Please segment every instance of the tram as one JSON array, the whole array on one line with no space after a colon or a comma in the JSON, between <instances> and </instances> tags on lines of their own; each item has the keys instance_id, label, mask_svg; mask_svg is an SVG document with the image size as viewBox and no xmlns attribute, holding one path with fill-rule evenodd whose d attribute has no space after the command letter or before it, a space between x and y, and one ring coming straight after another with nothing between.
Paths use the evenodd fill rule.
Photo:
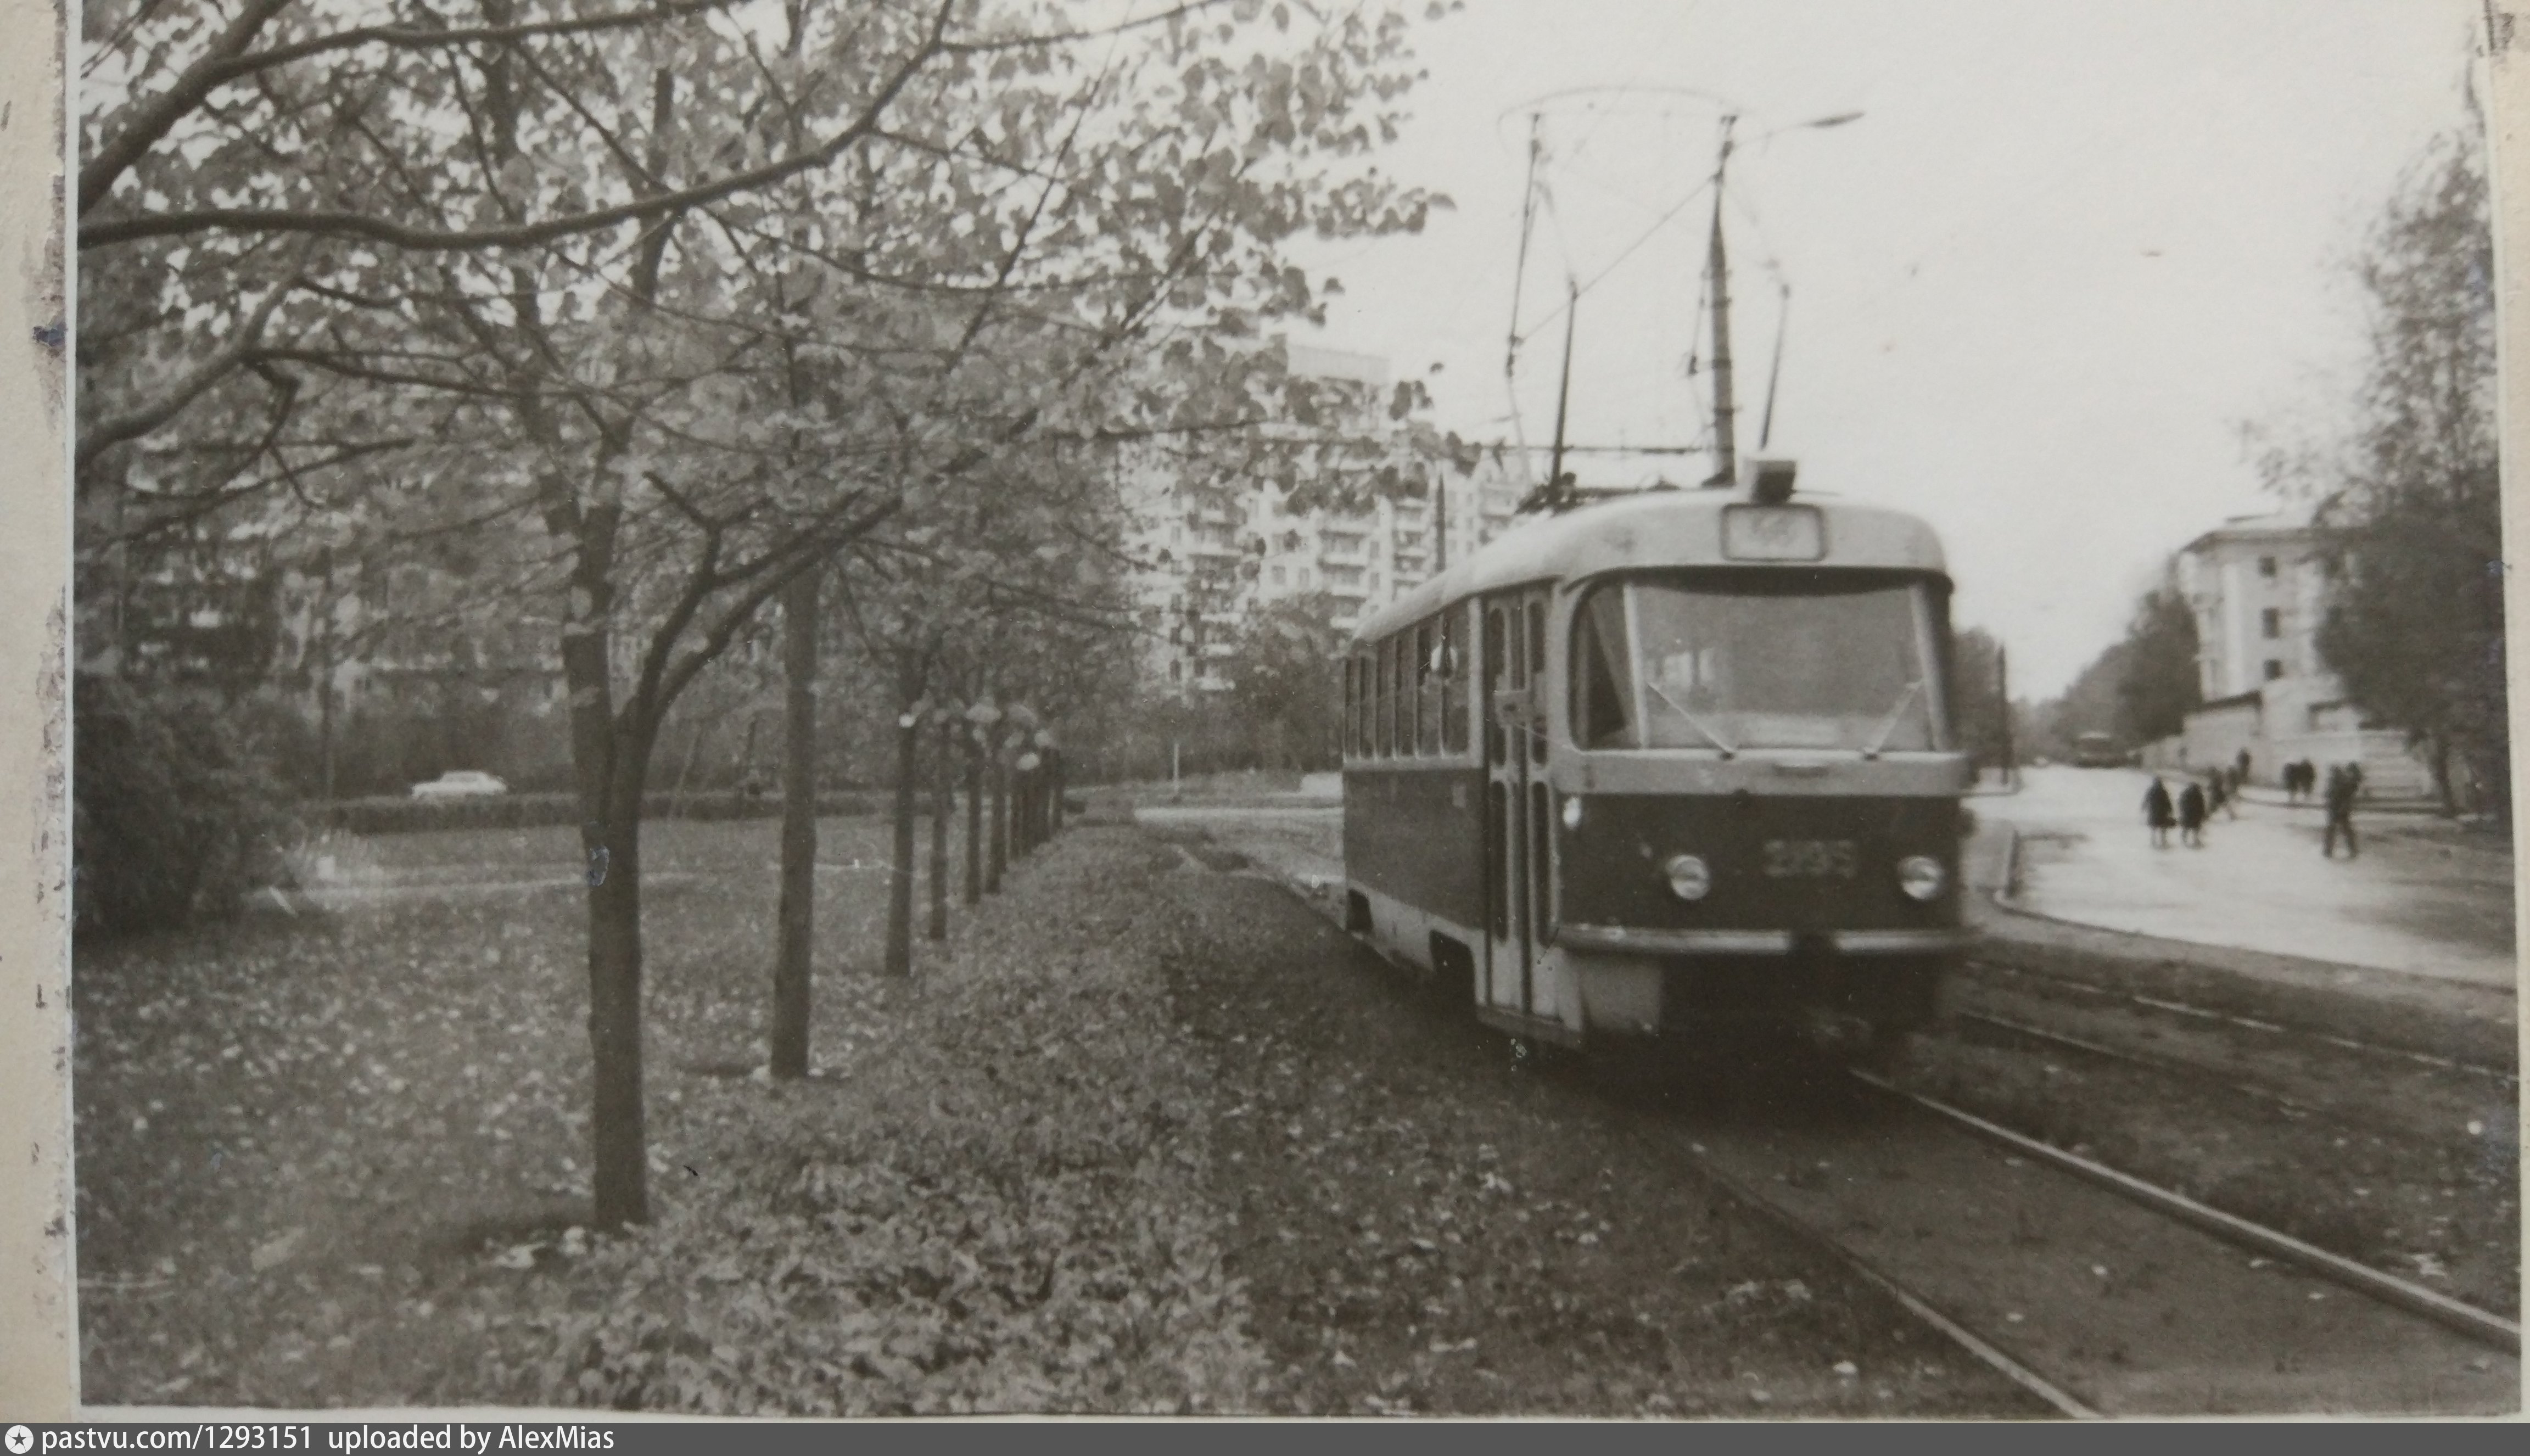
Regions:
<instances>
[{"instance_id":1,"label":"tram","mask_svg":"<svg viewBox=\"0 0 2530 1456\"><path fill-rule=\"evenodd\" d=\"M1524 1039L1568 1048L1715 1033L1792 1032L1842 1059L1877 1060L1932 1016L1940 984L1961 951L1960 799L1973 775L1950 721L1950 580L1932 528L1898 511L1792 493L1789 461L1755 461L1745 488L1648 491L1586 503L1524 524L1363 620L1348 648L1344 834L1347 926L1393 959L1426 971L1483 1021Z\"/></svg>"}]
</instances>

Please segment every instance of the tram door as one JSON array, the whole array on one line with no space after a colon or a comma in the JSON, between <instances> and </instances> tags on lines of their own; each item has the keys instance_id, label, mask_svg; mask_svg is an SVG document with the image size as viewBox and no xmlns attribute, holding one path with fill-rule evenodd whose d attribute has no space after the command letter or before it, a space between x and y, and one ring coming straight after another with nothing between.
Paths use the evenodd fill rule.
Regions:
<instances>
[{"instance_id":1,"label":"tram door","mask_svg":"<svg viewBox=\"0 0 2530 1456\"><path fill-rule=\"evenodd\" d=\"M1546 591L1539 589L1500 594L1487 600L1484 632L1487 777L1485 830L1487 958L1483 1000L1487 1005L1527 1015L1553 1015L1538 975L1539 936L1546 920L1551 849L1544 773L1547 746L1544 684Z\"/></svg>"}]
</instances>

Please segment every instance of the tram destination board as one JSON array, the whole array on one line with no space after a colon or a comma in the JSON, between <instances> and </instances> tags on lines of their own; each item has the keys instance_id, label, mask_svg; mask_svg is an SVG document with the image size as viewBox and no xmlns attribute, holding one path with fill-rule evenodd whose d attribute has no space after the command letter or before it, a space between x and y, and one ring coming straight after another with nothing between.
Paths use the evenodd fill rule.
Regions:
<instances>
[{"instance_id":1,"label":"tram destination board","mask_svg":"<svg viewBox=\"0 0 2530 1456\"><path fill-rule=\"evenodd\" d=\"M1722 512L1722 554L1727 560L1811 562L1824 559L1826 547L1823 517L1815 508L1804 506L1732 506Z\"/></svg>"}]
</instances>

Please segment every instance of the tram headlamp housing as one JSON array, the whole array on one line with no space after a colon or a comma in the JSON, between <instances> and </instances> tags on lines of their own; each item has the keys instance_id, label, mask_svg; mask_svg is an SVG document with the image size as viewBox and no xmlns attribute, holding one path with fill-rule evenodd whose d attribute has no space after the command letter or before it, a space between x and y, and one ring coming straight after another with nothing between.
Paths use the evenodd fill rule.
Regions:
<instances>
[{"instance_id":1,"label":"tram headlamp housing","mask_svg":"<svg viewBox=\"0 0 2530 1456\"><path fill-rule=\"evenodd\" d=\"M1920 902L1929 902L1937 898L1946 888L1948 876L1945 867L1938 859L1924 855L1910 855L1900 860L1896 869L1900 890L1910 898Z\"/></svg>"},{"instance_id":2,"label":"tram headlamp housing","mask_svg":"<svg viewBox=\"0 0 2530 1456\"><path fill-rule=\"evenodd\" d=\"M1712 882L1709 868L1703 859L1693 854L1678 854L1669 859L1663 868L1670 888L1675 895L1681 900L1690 902L1699 901L1709 893Z\"/></svg>"}]
</instances>

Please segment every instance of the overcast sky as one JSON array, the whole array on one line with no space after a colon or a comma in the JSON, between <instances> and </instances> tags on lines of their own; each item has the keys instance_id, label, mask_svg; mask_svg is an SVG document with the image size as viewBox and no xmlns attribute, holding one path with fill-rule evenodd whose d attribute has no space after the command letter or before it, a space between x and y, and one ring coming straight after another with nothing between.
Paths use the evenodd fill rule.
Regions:
<instances>
[{"instance_id":1,"label":"overcast sky","mask_svg":"<svg viewBox=\"0 0 2530 1456\"><path fill-rule=\"evenodd\" d=\"M2268 510L2236 431L2241 422L2329 418L2358 366L2363 313L2346 267L2400 175L2435 134L2463 124L2476 5L2468 0L1471 0L1463 13L1419 28L1428 77L1389 169L1457 200L1423 235L1327 250L1314 260L1345 284L1317 344L1383 355L1395 376L1425 375L1444 426L1486 441L1514 438L1503 361L1511 319L1530 110L1541 108L1553 211L1538 217L1524 286L1519 415L1532 444L1551 435L1566 276L1585 282L1573 368L1571 439L1592 444L1685 444L1702 439L1703 379L1688 379L1722 103L1741 113L1729 186L1741 450L1754 447L1778 332L1777 276L1792 290L1771 453L1796 456L1805 487L1921 512L1948 540L1959 621L1995 630L2010 649L2015 696L2050 695L2120 632L2136 594L2172 550L2229 515ZM1703 478L1708 461L1589 457L1578 464L1585 484ZM1797 124L1858 109L1859 122L1812 132Z\"/></svg>"}]
</instances>

